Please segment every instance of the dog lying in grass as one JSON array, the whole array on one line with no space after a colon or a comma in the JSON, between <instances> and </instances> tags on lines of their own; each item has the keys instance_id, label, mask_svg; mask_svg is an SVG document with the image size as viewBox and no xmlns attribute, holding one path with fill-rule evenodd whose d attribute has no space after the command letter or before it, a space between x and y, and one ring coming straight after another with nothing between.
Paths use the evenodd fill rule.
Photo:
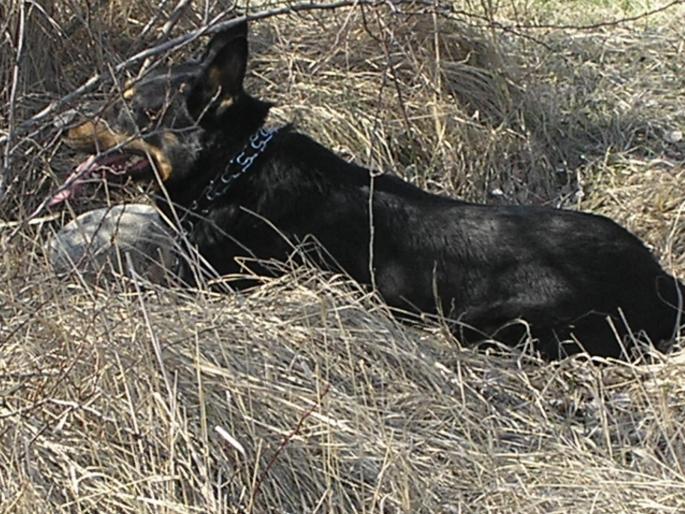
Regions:
<instances>
[{"instance_id":1,"label":"dog lying in grass","mask_svg":"<svg viewBox=\"0 0 685 514\"><path fill-rule=\"evenodd\" d=\"M259 262L290 259L296 246L321 268L344 272L357 281L374 287L388 304L405 312L443 314L464 341L497 340L513 346L532 337L536 348L550 359L584 350L596 356L626 357L641 333L655 343L671 340L679 327L682 284L663 270L640 240L609 219L597 215L540 207L479 205L427 193L391 175L374 176L368 169L346 162L310 138L288 126L273 130L264 127L270 104L247 94L242 86L248 56L247 23L239 23L213 37L201 59L149 74L124 90L120 108L99 119L87 121L69 130L64 141L72 148L87 153L106 152L90 160L89 171L105 165L126 173L158 178L164 186L156 202L164 214L176 223L206 262L220 274L240 273L240 258L255 258L252 271L265 275L274 271ZM191 282L191 271L181 266L182 277Z\"/></svg>"}]
</instances>

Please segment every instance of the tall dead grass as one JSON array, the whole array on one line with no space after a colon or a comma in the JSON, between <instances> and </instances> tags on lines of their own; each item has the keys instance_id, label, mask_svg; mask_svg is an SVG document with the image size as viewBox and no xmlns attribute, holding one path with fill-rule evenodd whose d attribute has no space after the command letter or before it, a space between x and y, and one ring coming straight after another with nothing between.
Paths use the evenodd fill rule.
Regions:
<instances>
[{"instance_id":1,"label":"tall dead grass","mask_svg":"<svg viewBox=\"0 0 685 514\"><path fill-rule=\"evenodd\" d=\"M21 14L18 0L0 6L1 136L18 127L10 149L0 235L0 509L4 512L631 512L679 512L685 510L684 362L681 354L651 356L651 364L589 364L580 357L549 365L519 353L483 354L462 347L435 321L413 327L397 323L376 298L341 277L301 268L244 294L221 295L116 281L97 287L54 279L43 255L46 238L74 212L40 213L30 225L19 225L74 163L49 120L22 126L50 101L64 97L97 73L104 77L93 90L55 109L54 114L99 103L115 81L137 72L135 65L111 78L108 70L143 48L234 14L221 1L211 8L183 2L111 2L24 4L24 52L15 81L14 60ZM291 121L343 155L400 175L428 189L488 202L523 202L586 208L609 214L645 238L671 271L683 276L685 251L682 214L685 147L677 135L685 128L682 6L628 23L596 24L637 13L589 1L576 4L491 3L435 4L410 3L312 11L266 18L252 25L251 89L278 103L273 118ZM137 185L94 189L92 199L70 206L74 211L141 195ZM179 59L201 47L197 42L161 58ZM252 10L262 12L285 5L263 3Z\"/></svg>"}]
</instances>

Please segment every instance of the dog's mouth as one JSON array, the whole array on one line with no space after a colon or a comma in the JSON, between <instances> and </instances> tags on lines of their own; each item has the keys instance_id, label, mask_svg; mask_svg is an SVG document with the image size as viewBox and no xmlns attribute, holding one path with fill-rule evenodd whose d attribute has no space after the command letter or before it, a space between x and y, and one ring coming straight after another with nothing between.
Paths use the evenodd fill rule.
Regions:
<instances>
[{"instance_id":1,"label":"dog's mouth","mask_svg":"<svg viewBox=\"0 0 685 514\"><path fill-rule=\"evenodd\" d=\"M89 121L69 130L64 140L65 144L75 150L91 154L88 158L77 166L57 192L48 202L48 206L55 206L71 198L75 198L82 189L83 185L98 175L106 179L112 176L127 176L140 177L151 176L157 170L162 180L166 181L172 174L172 167L170 161L161 149L139 138L133 138L113 131L103 122L93 122Z\"/></svg>"},{"instance_id":2,"label":"dog's mouth","mask_svg":"<svg viewBox=\"0 0 685 514\"><path fill-rule=\"evenodd\" d=\"M48 203L50 207L58 205L69 199L77 198L84 185L90 182L96 177L100 177L106 180L113 176L149 176L153 171L153 167L148 156L143 156L120 152L100 155L90 155L87 159L80 163L68 177L58 191L53 195Z\"/></svg>"}]
</instances>

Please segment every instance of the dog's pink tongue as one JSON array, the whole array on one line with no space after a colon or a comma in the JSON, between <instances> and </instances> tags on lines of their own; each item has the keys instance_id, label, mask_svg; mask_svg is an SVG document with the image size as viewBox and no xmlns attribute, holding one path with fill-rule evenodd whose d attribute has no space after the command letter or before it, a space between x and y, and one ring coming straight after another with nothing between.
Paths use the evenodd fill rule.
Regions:
<instances>
[{"instance_id":1,"label":"dog's pink tongue","mask_svg":"<svg viewBox=\"0 0 685 514\"><path fill-rule=\"evenodd\" d=\"M47 204L51 207L60 204L78 193L82 186L91 176L95 168L96 160L97 160L95 155L91 155L85 161L78 165L74 171L69 176L64 183L63 188L54 195Z\"/></svg>"}]
</instances>

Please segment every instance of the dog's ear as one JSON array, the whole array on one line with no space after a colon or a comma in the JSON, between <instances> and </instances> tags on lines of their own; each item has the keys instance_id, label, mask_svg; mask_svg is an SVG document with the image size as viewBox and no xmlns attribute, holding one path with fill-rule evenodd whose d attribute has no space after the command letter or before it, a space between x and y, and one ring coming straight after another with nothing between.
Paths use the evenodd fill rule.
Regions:
<instances>
[{"instance_id":1,"label":"dog's ear","mask_svg":"<svg viewBox=\"0 0 685 514\"><path fill-rule=\"evenodd\" d=\"M188 102L192 112L199 114L213 107L217 110L217 114L229 107L243 91L243 81L245 73L248 54L247 30L247 22L243 21L215 35L210 42L203 58L203 68L190 93Z\"/></svg>"}]
</instances>

